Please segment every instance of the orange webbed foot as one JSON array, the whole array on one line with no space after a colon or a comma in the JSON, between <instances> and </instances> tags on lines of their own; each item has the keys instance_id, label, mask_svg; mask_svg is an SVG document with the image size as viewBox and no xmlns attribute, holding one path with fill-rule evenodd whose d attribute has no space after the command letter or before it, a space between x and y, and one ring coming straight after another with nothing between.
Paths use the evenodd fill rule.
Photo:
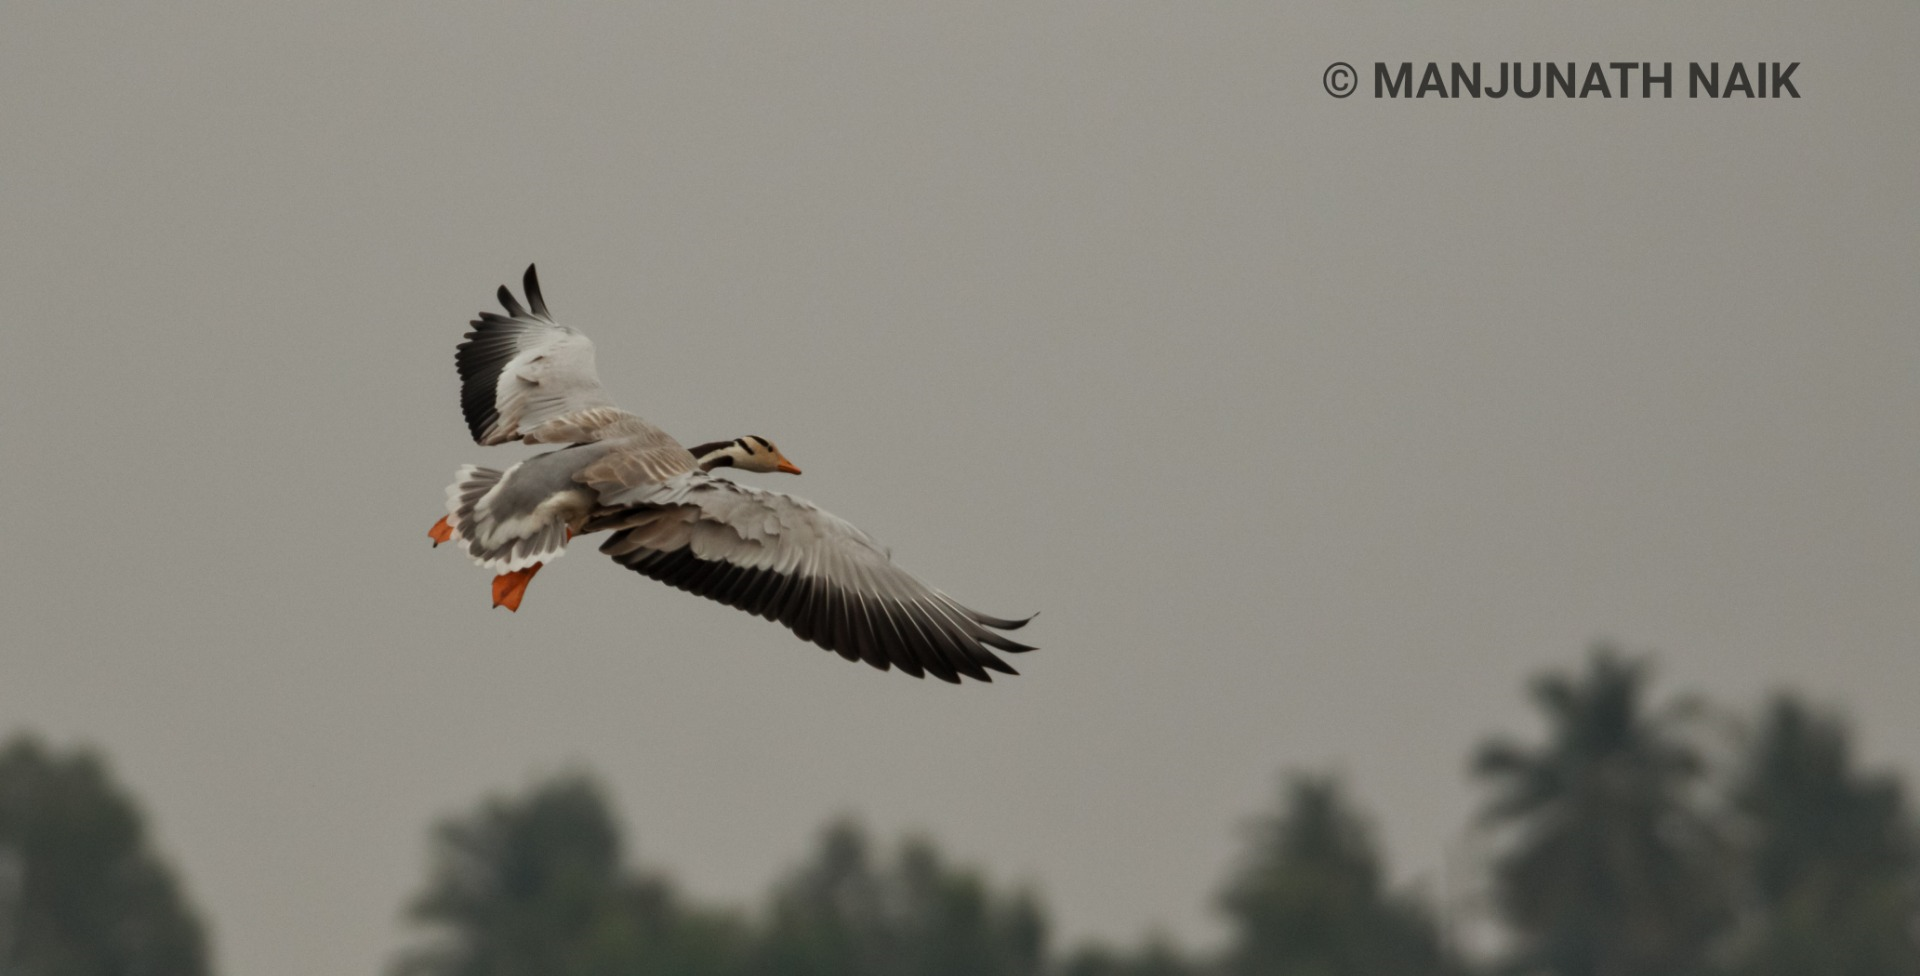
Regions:
<instances>
[{"instance_id":1,"label":"orange webbed foot","mask_svg":"<svg viewBox=\"0 0 1920 976\"><path fill-rule=\"evenodd\" d=\"M532 578L542 567L543 563L536 563L524 569L496 576L492 584L493 606L498 607L504 606L511 611L516 612L525 594L526 589Z\"/></svg>"},{"instance_id":2,"label":"orange webbed foot","mask_svg":"<svg viewBox=\"0 0 1920 976\"><path fill-rule=\"evenodd\" d=\"M433 541L435 547L452 539L453 531L446 516L442 516L429 531L429 536Z\"/></svg>"}]
</instances>

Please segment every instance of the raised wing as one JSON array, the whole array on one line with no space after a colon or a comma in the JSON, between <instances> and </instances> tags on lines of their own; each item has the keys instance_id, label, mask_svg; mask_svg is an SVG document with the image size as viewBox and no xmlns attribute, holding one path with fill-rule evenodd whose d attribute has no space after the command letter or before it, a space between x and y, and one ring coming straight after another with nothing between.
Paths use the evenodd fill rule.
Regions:
<instances>
[{"instance_id":1,"label":"raised wing","mask_svg":"<svg viewBox=\"0 0 1920 976\"><path fill-rule=\"evenodd\" d=\"M803 500L695 472L645 490L601 497L605 508L584 531L614 530L600 550L628 568L670 585L783 624L804 640L883 670L896 666L917 678L927 674L958 684L962 676L990 682L989 670L1017 674L992 651L1022 652L1034 649L995 632L1023 627L1027 620L1005 620L972 611L895 566L887 554L859 529Z\"/></svg>"},{"instance_id":2,"label":"raised wing","mask_svg":"<svg viewBox=\"0 0 1920 976\"><path fill-rule=\"evenodd\" d=\"M593 344L584 334L555 322L546 309L533 264L527 267L523 284L530 310L522 306L505 285L497 294L508 315L481 312L457 350L456 363L462 382L462 410L474 440L485 446L520 440L528 442L578 443L600 439L611 428L632 415L618 409L602 389L595 370Z\"/></svg>"}]
</instances>

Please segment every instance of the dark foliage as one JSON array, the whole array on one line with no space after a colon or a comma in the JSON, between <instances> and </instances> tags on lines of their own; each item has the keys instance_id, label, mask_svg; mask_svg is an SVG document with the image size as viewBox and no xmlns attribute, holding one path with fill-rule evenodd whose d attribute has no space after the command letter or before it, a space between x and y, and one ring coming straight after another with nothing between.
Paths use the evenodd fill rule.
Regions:
<instances>
[{"instance_id":1,"label":"dark foliage","mask_svg":"<svg viewBox=\"0 0 1920 976\"><path fill-rule=\"evenodd\" d=\"M775 888L753 971L760 976L1039 976L1045 965L1046 923L1035 899L1027 892L996 893L978 873L949 866L931 842L910 839L889 858L877 857L864 831L852 821L840 821L824 830L814 856Z\"/></svg>"},{"instance_id":2,"label":"dark foliage","mask_svg":"<svg viewBox=\"0 0 1920 976\"><path fill-rule=\"evenodd\" d=\"M211 970L204 931L171 872L149 849L143 819L132 801L113 783L103 761L89 750L56 753L30 737L19 737L0 750L0 972L77 976L203 976Z\"/></svg>"},{"instance_id":3,"label":"dark foliage","mask_svg":"<svg viewBox=\"0 0 1920 976\"><path fill-rule=\"evenodd\" d=\"M1768 704L1733 791L1735 829L1742 838L1742 893L1747 915L1734 941L1732 970L1742 976L1913 976L1920 973L1920 844L1898 783L1886 775L1865 775L1855 770L1845 726L1835 717L1818 712L1790 695L1779 695Z\"/></svg>"},{"instance_id":4,"label":"dark foliage","mask_svg":"<svg viewBox=\"0 0 1920 976\"><path fill-rule=\"evenodd\" d=\"M914 838L880 848L855 821L828 824L811 855L784 875L755 912L691 903L663 875L629 866L619 823L599 786L573 773L483 801L434 829L428 882L409 910L423 939L394 962L392 976L1453 976L1486 968L1455 954L1425 900L1391 888L1370 824L1333 776L1297 774L1286 781L1275 811L1257 820L1217 896L1228 938L1218 952L1191 953L1158 936L1126 949L1090 944L1059 956L1049 951L1047 915L1031 890L995 886L979 871L950 862L930 840ZM1484 869L1508 946L1490 971L1526 976L1920 976L1920 829L1894 776L1860 771L1841 718L1778 694L1735 750L1710 749L1697 703L1648 704L1649 664L1601 646L1578 673L1543 673L1528 686L1547 728L1538 743L1493 738L1476 751L1472 771L1488 792L1479 827L1493 852ZM170 871L150 852L140 814L92 752L57 753L24 736L0 748L0 976L204 976L210 969L205 934Z\"/></svg>"},{"instance_id":5,"label":"dark foliage","mask_svg":"<svg viewBox=\"0 0 1920 976\"><path fill-rule=\"evenodd\" d=\"M488 799L472 814L444 822L436 829L431 880L412 908L412 917L436 933L430 944L407 954L395 968L396 976L612 976L641 973L680 976L738 973L744 929L726 913L687 907L664 879L631 871L624 866L618 826L600 789L584 776L568 774L543 784L518 797Z\"/></svg>"},{"instance_id":6,"label":"dark foliage","mask_svg":"<svg viewBox=\"0 0 1920 976\"><path fill-rule=\"evenodd\" d=\"M1687 704L1650 712L1645 702L1648 665L1603 647L1594 650L1582 675L1541 675L1529 689L1548 726L1546 741L1532 748L1501 739L1482 745L1473 770L1492 790L1484 822L1502 832L1505 850L1492 866L1501 915L1520 943L1514 968L1570 976L1683 976L1705 970L1709 948L1730 917L1720 845L1698 802L1704 762L1686 733Z\"/></svg>"},{"instance_id":7,"label":"dark foliage","mask_svg":"<svg viewBox=\"0 0 1920 976\"><path fill-rule=\"evenodd\" d=\"M1433 976L1459 971L1445 954L1436 924L1417 901L1386 892L1381 862L1368 824L1350 805L1332 777L1296 776L1285 786L1281 812L1260 822L1252 832L1246 854L1219 899L1234 928L1223 971L1236 976Z\"/></svg>"}]
</instances>

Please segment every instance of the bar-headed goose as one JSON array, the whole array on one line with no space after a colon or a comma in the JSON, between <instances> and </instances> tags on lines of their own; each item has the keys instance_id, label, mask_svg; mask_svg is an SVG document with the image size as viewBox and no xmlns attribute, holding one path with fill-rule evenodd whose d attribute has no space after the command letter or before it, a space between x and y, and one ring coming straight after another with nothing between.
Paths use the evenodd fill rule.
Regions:
<instances>
[{"instance_id":1,"label":"bar-headed goose","mask_svg":"<svg viewBox=\"0 0 1920 976\"><path fill-rule=\"evenodd\" d=\"M476 561L495 572L493 603L516 611L534 574L580 533L611 532L599 549L625 567L669 585L781 623L800 637L851 660L958 683L963 676L988 682L989 672L1018 673L992 651L1022 652L1034 649L999 634L1027 623L974 612L895 566L886 552L861 530L799 498L710 475L714 468L800 473L771 442L756 435L701 445L690 451L661 429L613 405L598 382L589 338L555 321L547 311L533 265L524 273L525 308L504 285L497 293L507 315L482 312L456 353L465 419L476 442L564 445L501 470L465 465L447 491L447 514L429 533L434 542L457 542Z\"/></svg>"}]
</instances>

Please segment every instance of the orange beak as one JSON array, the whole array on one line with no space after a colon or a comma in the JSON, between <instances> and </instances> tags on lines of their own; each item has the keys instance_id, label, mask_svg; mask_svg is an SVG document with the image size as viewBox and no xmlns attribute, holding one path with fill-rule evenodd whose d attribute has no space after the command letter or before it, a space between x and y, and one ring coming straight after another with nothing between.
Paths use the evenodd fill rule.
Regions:
<instances>
[{"instance_id":1,"label":"orange beak","mask_svg":"<svg viewBox=\"0 0 1920 976\"><path fill-rule=\"evenodd\" d=\"M802 471L783 456L777 462L776 470L782 472L789 473L795 475L800 475Z\"/></svg>"}]
</instances>

